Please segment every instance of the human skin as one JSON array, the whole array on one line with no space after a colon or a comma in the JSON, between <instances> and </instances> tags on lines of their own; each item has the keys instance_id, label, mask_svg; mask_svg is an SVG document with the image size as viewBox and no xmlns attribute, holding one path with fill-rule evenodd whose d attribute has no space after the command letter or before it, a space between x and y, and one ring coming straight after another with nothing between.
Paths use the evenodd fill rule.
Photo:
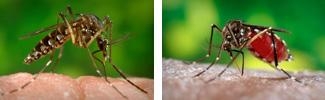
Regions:
<instances>
[{"instance_id":1,"label":"human skin","mask_svg":"<svg viewBox=\"0 0 325 100\"><path fill-rule=\"evenodd\" d=\"M204 73L197 77L194 77L195 75L205 69L209 64L203 64L199 63L193 64L187 64L182 61L178 60L170 59L165 59L162 61L163 71L162 86L163 90L162 94L163 100L325 100L325 72L312 72L306 71L294 73L289 73L295 77L302 82L301 83L296 81L292 79L288 79L286 75L282 73L275 70L270 72L261 70L253 70L245 69L245 72L243 76L241 76L240 71L235 68L231 67L226 70L224 74L219 77L218 78L218 74L226 67L223 65L219 65L217 64Z\"/></svg>"},{"instance_id":2,"label":"human skin","mask_svg":"<svg viewBox=\"0 0 325 100\"><path fill-rule=\"evenodd\" d=\"M0 92L6 94L0 96L0 100L34 100L38 99L39 100L121 100L125 99L140 100L153 100L153 79L143 78L128 78L137 85L148 92L147 94L142 92L124 80L120 78L109 78L113 85L117 87L117 89L123 93L127 98L122 97L118 92L109 85L107 83L103 78L92 76L80 76L79 78L73 79L67 76L58 74L50 73L43 73L30 84L23 89L16 91L18 92L8 93L10 91L16 89L32 79L34 77L28 73L17 73L10 75L0 77Z\"/></svg>"}]
</instances>

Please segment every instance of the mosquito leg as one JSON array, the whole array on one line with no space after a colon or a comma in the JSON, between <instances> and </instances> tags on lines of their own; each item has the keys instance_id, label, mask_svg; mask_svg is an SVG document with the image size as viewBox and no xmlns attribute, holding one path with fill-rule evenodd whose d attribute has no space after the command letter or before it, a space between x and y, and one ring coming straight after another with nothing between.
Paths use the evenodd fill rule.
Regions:
<instances>
[{"instance_id":1,"label":"mosquito leg","mask_svg":"<svg viewBox=\"0 0 325 100\"><path fill-rule=\"evenodd\" d=\"M241 59L243 59L242 62L241 76L243 76L244 71L243 73L244 65L244 53L241 51L233 49L229 50L226 51L229 53L229 54L231 58L231 64L235 59L236 61L237 56L240 54L241 54L243 58ZM229 68L230 65L226 65L228 66L222 70L218 75L218 77L219 77L224 73L227 68ZM237 55L235 56L234 57L232 52L237 52ZM209 80L208 82L210 82L214 80L215 80L216 76L215 78Z\"/></svg>"},{"instance_id":2,"label":"mosquito leg","mask_svg":"<svg viewBox=\"0 0 325 100\"><path fill-rule=\"evenodd\" d=\"M41 73L42 73L49 67L52 62L54 53L55 52L54 50L51 54L50 59L49 60L43 68L35 75L34 75L32 79L21 86L19 88L11 90L11 91L4 93L0 93L2 96L7 94L11 94L19 91L23 89L29 85L37 79Z\"/></svg>"},{"instance_id":3,"label":"mosquito leg","mask_svg":"<svg viewBox=\"0 0 325 100\"><path fill-rule=\"evenodd\" d=\"M276 65L273 67L287 75L289 77L287 78L293 79L298 82L301 83L301 81L292 76L287 72L281 68L279 68L278 63L278 54L277 53L275 40L274 37L275 39L274 32L270 32L271 34L272 45L274 58L274 64Z\"/></svg>"},{"instance_id":4,"label":"mosquito leg","mask_svg":"<svg viewBox=\"0 0 325 100\"><path fill-rule=\"evenodd\" d=\"M110 63L114 69L118 72L121 77L129 83L144 93L147 94L148 92L143 89L142 88L138 86L127 78L123 73L118 67L115 67L117 66L112 63Z\"/></svg>"},{"instance_id":5,"label":"mosquito leg","mask_svg":"<svg viewBox=\"0 0 325 100\"><path fill-rule=\"evenodd\" d=\"M222 32L222 31L217 25L213 24L211 26L210 39L208 52L206 56L199 59L193 62L194 63L200 61L202 61L208 58L209 56L210 58L212 46L213 36L214 29L216 29L220 32ZM207 68L195 75L192 77L197 77L199 76L211 68L215 63L219 61L222 48L222 45L220 45L219 50L215 59ZM222 44L224 41L223 39Z\"/></svg>"},{"instance_id":6,"label":"mosquito leg","mask_svg":"<svg viewBox=\"0 0 325 100\"><path fill-rule=\"evenodd\" d=\"M239 42L235 36L235 35L231 29L229 28L229 24L228 26L227 24L226 29L230 32L231 36L235 42L238 47L239 43Z\"/></svg>"},{"instance_id":7,"label":"mosquito leg","mask_svg":"<svg viewBox=\"0 0 325 100\"><path fill-rule=\"evenodd\" d=\"M58 64L60 61L62 57L63 49L65 47L61 47L57 58L50 68L52 69L49 69L53 72L55 72L55 69Z\"/></svg>"},{"instance_id":8,"label":"mosquito leg","mask_svg":"<svg viewBox=\"0 0 325 100\"><path fill-rule=\"evenodd\" d=\"M68 31L71 35L71 38L74 45L76 42L76 35L75 37L76 33L75 35L74 33L71 26L69 22L66 18L62 13L63 12L59 13L59 15L67 26L68 30Z\"/></svg>"},{"instance_id":9,"label":"mosquito leg","mask_svg":"<svg viewBox=\"0 0 325 100\"><path fill-rule=\"evenodd\" d=\"M233 49L229 51L236 52L242 55L242 63L241 68L242 66L241 71L241 76L243 76L244 72L244 55L243 51ZM233 56L232 57L233 59Z\"/></svg>"},{"instance_id":10,"label":"mosquito leg","mask_svg":"<svg viewBox=\"0 0 325 100\"><path fill-rule=\"evenodd\" d=\"M108 43L112 43L113 42L112 37L112 22L107 15L106 17L105 15L104 22L106 26L105 28L106 32L109 31L108 38ZM112 52L112 45L108 45L109 50L108 51L108 55L109 56L103 55L105 58L105 62L107 59L108 56L108 60L110 62L112 62L111 58L112 54L111 56ZM106 53L106 47L105 49L105 53L103 51L103 54L107 54Z\"/></svg>"},{"instance_id":11,"label":"mosquito leg","mask_svg":"<svg viewBox=\"0 0 325 100\"><path fill-rule=\"evenodd\" d=\"M142 91L142 92L147 94L148 92L138 86L128 79L123 73L116 65L112 63L112 45L108 45L108 43L113 43L112 38L112 22L107 15L106 17L105 15L104 21L106 33L109 30L108 42L107 40L103 38L100 38L96 41L98 41L98 45L101 50L103 53L104 61L106 62L108 58L108 62L111 64L115 71L117 71L121 77L125 80L130 84L137 88L138 90ZM106 49L107 47L105 46L108 46L109 50L108 48L108 57L106 52L107 51Z\"/></svg>"},{"instance_id":12,"label":"mosquito leg","mask_svg":"<svg viewBox=\"0 0 325 100\"><path fill-rule=\"evenodd\" d=\"M103 79L104 77L104 79L109 85L110 86L114 88L114 90L115 90L122 96L127 99L129 98L121 92L116 86L111 83L113 82L110 82L107 78L106 69L105 62L104 62L94 55L97 53L101 51L102 50L97 50L93 52L92 52L91 56L93 60L94 59L101 63L102 65L104 75L100 73L99 69L96 67L97 72ZM97 65L94 63L93 61L94 65Z\"/></svg>"},{"instance_id":13,"label":"mosquito leg","mask_svg":"<svg viewBox=\"0 0 325 100\"><path fill-rule=\"evenodd\" d=\"M212 48L212 44L213 40L214 29L216 29L220 32L222 32L222 31L217 25L213 24L211 25L210 38L209 43L208 54L207 52L206 56L200 58L195 61L191 62L193 63L200 62L210 57Z\"/></svg>"},{"instance_id":14,"label":"mosquito leg","mask_svg":"<svg viewBox=\"0 0 325 100\"><path fill-rule=\"evenodd\" d=\"M226 50L229 54L231 58L232 60L233 58L233 52L232 54L231 50ZM207 82L210 82L216 79L216 77L213 78L208 80ZM226 68L225 67L225 69L226 69ZM219 75L218 74L218 76L219 76Z\"/></svg>"},{"instance_id":15,"label":"mosquito leg","mask_svg":"<svg viewBox=\"0 0 325 100\"><path fill-rule=\"evenodd\" d=\"M237 53L234 57L233 55L231 61L227 64L226 68L223 69L218 75L219 78L230 66L237 58L240 53Z\"/></svg>"},{"instance_id":16,"label":"mosquito leg","mask_svg":"<svg viewBox=\"0 0 325 100\"><path fill-rule=\"evenodd\" d=\"M220 45L217 55L215 59L207 68L195 75L192 77L198 77L199 76L211 68L214 64L220 60L220 56L222 49L222 45L221 45ZM224 40L223 39L222 43L223 45Z\"/></svg>"}]
</instances>

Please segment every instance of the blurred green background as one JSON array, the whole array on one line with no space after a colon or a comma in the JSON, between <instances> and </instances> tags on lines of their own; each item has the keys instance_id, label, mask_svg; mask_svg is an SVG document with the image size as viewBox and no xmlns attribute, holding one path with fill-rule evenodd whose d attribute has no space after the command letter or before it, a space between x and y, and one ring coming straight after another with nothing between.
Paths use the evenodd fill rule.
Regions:
<instances>
[{"instance_id":1,"label":"blurred green background","mask_svg":"<svg viewBox=\"0 0 325 100\"><path fill-rule=\"evenodd\" d=\"M48 31L37 36L22 40L19 40L20 37L26 34L57 23L58 13L66 10L66 5L71 5L73 12L78 13L94 14L103 19L107 14L113 22L113 39L117 39L123 37L130 32L130 36L127 40L120 42L113 46L113 51L112 55L113 61L125 74L129 76L146 77L153 78L153 71L154 67L153 60L153 20L153 0L141 0L139 1L131 0L64 0L2 0L0 2L0 56L0 75L4 75L22 72L36 73L45 65L49 58L49 55L29 65L22 64L24 59L31 51L34 47L45 35L49 34ZM83 75L97 75L94 68L92 67L92 63L86 49L75 47L70 40L64 45L63 57L55 68L55 72L76 77ZM110 66L108 70L109 76L119 76ZM90 48L93 50L97 50L97 44L94 42Z\"/></svg>"},{"instance_id":2,"label":"blurred green background","mask_svg":"<svg viewBox=\"0 0 325 100\"><path fill-rule=\"evenodd\" d=\"M163 58L170 58L193 61L201 57L205 56L208 48L208 41L210 34L210 25L214 23L223 28L229 20L238 19L242 20L246 23L284 29L290 32L290 34L284 33L275 33L285 40L290 51L294 58L293 62L281 62L280 65L285 69L291 71L314 70L325 70L325 25L324 27L325 19L325 2L320 0L316 1L312 0L294 1L296 0L202 0L163 0ZM265 67L267 64L253 56L247 49L244 49L245 53L245 67L257 69L267 69L274 70L270 67ZM214 58L217 50L217 46L219 46L221 42L221 34L217 33L214 38L213 58ZM221 58L222 59L221 64L227 64L230 60L229 56L224 52ZM238 59L234 65L235 66L241 64L241 59ZM206 63L210 63L212 59L206 61Z\"/></svg>"}]
</instances>

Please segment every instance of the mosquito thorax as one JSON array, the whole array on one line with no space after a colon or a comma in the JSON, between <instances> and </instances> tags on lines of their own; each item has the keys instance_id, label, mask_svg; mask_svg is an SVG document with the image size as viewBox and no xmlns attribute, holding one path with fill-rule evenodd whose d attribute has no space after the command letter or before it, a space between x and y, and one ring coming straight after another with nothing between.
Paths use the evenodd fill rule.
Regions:
<instances>
[{"instance_id":1,"label":"mosquito thorax","mask_svg":"<svg viewBox=\"0 0 325 100\"><path fill-rule=\"evenodd\" d=\"M233 21L228 22L227 26L229 27L224 27L223 32L223 33L225 40L224 45L227 45L225 46L230 45L231 45L232 48L240 48L240 46L244 44L248 39L247 35L248 33L247 34L248 30L247 27L245 27L243 26L241 21L237 20L233 20ZM229 47L231 46L227 46Z\"/></svg>"}]
</instances>

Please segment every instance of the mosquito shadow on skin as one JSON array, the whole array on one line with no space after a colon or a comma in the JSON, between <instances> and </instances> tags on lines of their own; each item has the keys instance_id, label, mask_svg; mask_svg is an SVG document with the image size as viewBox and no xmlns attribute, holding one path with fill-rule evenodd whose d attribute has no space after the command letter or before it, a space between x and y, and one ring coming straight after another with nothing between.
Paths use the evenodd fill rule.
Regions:
<instances>
[{"instance_id":1,"label":"mosquito shadow on skin","mask_svg":"<svg viewBox=\"0 0 325 100\"><path fill-rule=\"evenodd\" d=\"M252 76L251 78L259 79L263 79L273 81L281 81L289 79L288 77L258 77Z\"/></svg>"},{"instance_id":2,"label":"mosquito shadow on skin","mask_svg":"<svg viewBox=\"0 0 325 100\"><path fill-rule=\"evenodd\" d=\"M285 77L261 77L251 76L251 78L262 79L268 80L271 81L281 81L290 80L290 78L288 77L283 76ZM300 76L302 77L294 77L301 82L301 79L304 77Z\"/></svg>"},{"instance_id":3,"label":"mosquito shadow on skin","mask_svg":"<svg viewBox=\"0 0 325 100\"><path fill-rule=\"evenodd\" d=\"M183 61L181 62L187 65L190 65L194 63L190 61Z\"/></svg>"}]
</instances>

